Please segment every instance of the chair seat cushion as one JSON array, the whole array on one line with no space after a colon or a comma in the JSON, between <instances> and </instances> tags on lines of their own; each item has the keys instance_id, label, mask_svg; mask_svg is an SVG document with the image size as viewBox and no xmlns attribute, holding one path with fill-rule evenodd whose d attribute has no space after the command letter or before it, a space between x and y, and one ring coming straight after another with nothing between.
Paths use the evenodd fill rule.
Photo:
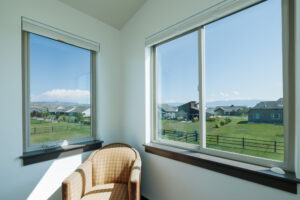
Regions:
<instances>
[{"instance_id":1,"label":"chair seat cushion","mask_svg":"<svg viewBox=\"0 0 300 200\"><path fill-rule=\"evenodd\" d=\"M86 194L85 195L81 200L128 200L128 188L127 184L124 184L113 183L109 184L105 184L99 185L92 187L91 191Z\"/></svg>"}]
</instances>

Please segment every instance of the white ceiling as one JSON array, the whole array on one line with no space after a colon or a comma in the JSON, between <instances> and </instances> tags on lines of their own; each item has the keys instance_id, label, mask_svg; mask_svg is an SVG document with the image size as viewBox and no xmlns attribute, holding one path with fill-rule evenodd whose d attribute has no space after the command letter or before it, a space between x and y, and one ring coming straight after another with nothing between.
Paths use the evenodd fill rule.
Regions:
<instances>
[{"instance_id":1,"label":"white ceiling","mask_svg":"<svg viewBox=\"0 0 300 200\"><path fill-rule=\"evenodd\" d=\"M120 30L126 22L131 18L146 1L147 0L58 0L78 10L99 20Z\"/></svg>"}]
</instances>

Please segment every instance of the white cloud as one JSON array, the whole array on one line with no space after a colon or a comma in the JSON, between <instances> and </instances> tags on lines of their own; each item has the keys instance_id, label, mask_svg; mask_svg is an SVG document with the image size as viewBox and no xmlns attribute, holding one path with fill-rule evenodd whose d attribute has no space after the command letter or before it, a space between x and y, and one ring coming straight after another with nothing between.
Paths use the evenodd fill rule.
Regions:
<instances>
[{"instance_id":1,"label":"white cloud","mask_svg":"<svg viewBox=\"0 0 300 200\"><path fill-rule=\"evenodd\" d=\"M32 101L55 101L66 102L85 103L90 103L90 91L86 90L74 90L56 89L52 89L54 90L47 91L41 94L37 95L32 95L31 100Z\"/></svg>"},{"instance_id":2,"label":"white cloud","mask_svg":"<svg viewBox=\"0 0 300 200\"><path fill-rule=\"evenodd\" d=\"M220 95L221 96L224 98L229 97L229 94L222 92L219 93Z\"/></svg>"},{"instance_id":3,"label":"white cloud","mask_svg":"<svg viewBox=\"0 0 300 200\"><path fill-rule=\"evenodd\" d=\"M237 96L239 95L239 92L237 91L233 91L232 93Z\"/></svg>"}]
</instances>

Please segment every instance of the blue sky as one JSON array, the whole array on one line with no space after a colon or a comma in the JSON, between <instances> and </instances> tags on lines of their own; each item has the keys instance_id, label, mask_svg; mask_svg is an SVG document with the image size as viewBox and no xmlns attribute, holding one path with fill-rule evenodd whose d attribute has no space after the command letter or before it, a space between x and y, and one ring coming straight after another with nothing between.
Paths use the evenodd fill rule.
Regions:
<instances>
[{"instance_id":1,"label":"blue sky","mask_svg":"<svg viewBox=\"0 0 300 200\"><path fill-rule=\"evenodd\" d=\"M270 0L205 26L205 32L206 86L206 101L235 100L251 99L268 100L275 100L282 97L282 62L281 1L277 0ZM193 100L199 101L197 89L198 83L198 44L197 31L180 38L158 46L157 51L158 103L181 103Z\"/></svg>"},{"instance_id":2,"label":"blue sky","mask_svg":"<svg viewBox=\"0 0 300 200\"><path fill-rule=\"evenodd\" d=\"M30 83L31 101L58 101L63 102L86 103L90 103L90 51L57 41L34 34L30 34Z\"/></svg>"}]
</instances>

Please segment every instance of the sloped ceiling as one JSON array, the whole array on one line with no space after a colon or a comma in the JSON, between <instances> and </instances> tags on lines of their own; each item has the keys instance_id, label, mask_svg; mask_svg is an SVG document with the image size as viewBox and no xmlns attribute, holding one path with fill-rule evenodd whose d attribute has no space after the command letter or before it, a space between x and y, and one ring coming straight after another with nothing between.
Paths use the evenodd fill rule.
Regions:
<instances>
[{"instance_id":1,"label":"sloped ceiling","mask_svg":"<svg viewBox=\"0 0 300 200\"><path fill-rule=\"evenodd\" d=\"M147 0L58 0L78 10L99 20L120 30L126 23L139 9Z\"/></svg>"}]
</instances>

